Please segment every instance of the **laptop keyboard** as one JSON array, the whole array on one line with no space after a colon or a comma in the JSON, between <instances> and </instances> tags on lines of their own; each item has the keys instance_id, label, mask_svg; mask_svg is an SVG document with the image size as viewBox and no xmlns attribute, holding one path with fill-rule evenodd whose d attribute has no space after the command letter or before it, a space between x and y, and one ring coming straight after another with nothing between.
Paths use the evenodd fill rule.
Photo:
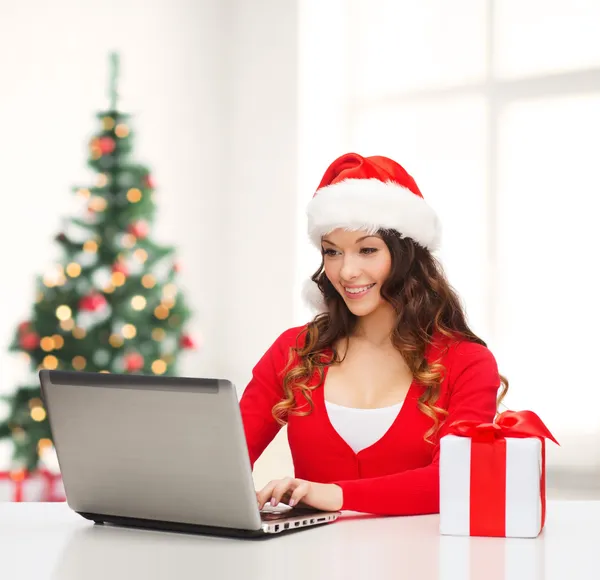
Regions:
<instances>
[{"instance_id":1,"label":"laptop keyboard","mask_svg":"<svg viewBox=\"0 0 600 580\"><path fill-rule=\"evenodd\" d=\"M285 512L261 512L261 520L264 521L273 521L282 519L289 516L291 510L289 510Z\"/></svg>"},{"instance_id":2,"label":"laptop keyboard","mask_svg":"<svg viewBox=\"0 0 600 580\"><path fill-rule=\"evenodd\" d=\"M262 521L274 521L290 517L298 517L309 516L322 513L322 511L309 508L298 507L296 508L283 509L271 508L260 512Z\"/></svg>"}]
</instances>

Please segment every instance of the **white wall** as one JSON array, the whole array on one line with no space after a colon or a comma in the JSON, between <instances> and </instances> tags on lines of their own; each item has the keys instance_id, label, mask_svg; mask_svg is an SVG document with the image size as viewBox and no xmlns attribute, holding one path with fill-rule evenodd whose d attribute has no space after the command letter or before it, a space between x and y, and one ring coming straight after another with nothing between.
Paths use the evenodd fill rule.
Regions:
<instances>
[{"instance_id":1,"label":"white wall","mask_svg":"<svg viewBox=\"0 0 600 580\"><path fill-rule=\"evenodd\" d=\"M155 233L159 240L177 246L183 267L181 281L195 315L190 329L205 342L201 352L185 354L181 374L230 377L242 388L249 379L252 366L281 331L292 325L297 145L296 52L296 0L182 0L147 3L140 0L104 0L101 4L64 0L16 3L0 0L0 110L2 122L0 192L0 247L2 266L0 333L0 393L8 392L28 373L20 360L6 351L16 324L29 315L34 294L34 277L60 256L51 241L61 227L61 219L74 211L71 187L86 180L87 140L96 127L95 113L106 106L107 53L114 48L122 53L122 108L134 114L135 157L151 167L157 183L158 214ZM0 456L0 470L6 466L6 445Z\"/></svg>"}]
</instances>

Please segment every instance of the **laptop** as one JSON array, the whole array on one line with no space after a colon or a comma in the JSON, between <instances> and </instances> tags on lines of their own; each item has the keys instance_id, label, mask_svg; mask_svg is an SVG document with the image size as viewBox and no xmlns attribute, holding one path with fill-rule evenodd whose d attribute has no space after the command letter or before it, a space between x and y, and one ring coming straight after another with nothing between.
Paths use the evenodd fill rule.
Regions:
<instances>
[{"instance_id":1,"label":"laptop","mask_svg":"<svg viewBox=\"0 0 600 580\"><path fill-rule=\"evenodd\" d=\"M229 380L42 370L39 374L42 396L47 413L69 507L84 518L100 523L243 538L270 537L335 521L342 512L326 512L304 507L269 506L259 511L236 389Z\"/></svg>"}]
</instances>

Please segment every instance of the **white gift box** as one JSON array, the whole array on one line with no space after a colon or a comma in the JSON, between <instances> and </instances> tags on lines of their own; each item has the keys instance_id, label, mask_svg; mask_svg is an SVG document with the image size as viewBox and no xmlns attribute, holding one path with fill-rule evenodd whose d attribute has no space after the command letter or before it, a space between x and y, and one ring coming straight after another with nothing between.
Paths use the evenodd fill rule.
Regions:
<instances>
[{"instance_id":1,"label":"white gift box","mask_svg":"<svg viewBox=\"0 0 600 580\"><path fill-rule=\"evenodd\" d=\"M19 501L25 502L56 501L64 501L64 488L62 480L59 475L40 471L26 475L20 482L21 478L9 472L0 472L0 501L6 501L10 502Z\"/></svg>"},{"instance_id":2,"label":"white gift box","mask_svg":"<svg viewBox=\"0 0 600 580\"><path fill-rule=\"evenodd\" d=\"M534 538L539 535L543 527L542 514L542 497L545 501L545 486L542 482L543 466L543 452L542 441L537 437L514 438L508 437L476 445L506 446L506 459L505 468L498 473L498 477L505 479L504 537ZM487 507L479 507L479 513L471 514L472 497L473 493L479 494L477 505L489 507L494 501L490 494L490 503L482 501L489 492L485 489L471 490L471 468L486 469L487 466L471 466L472 438L463 436L447 435L440 439L440 460L439 467L440 489L440 533L444 535L468 536L473 535L489 535L473 533L472 519L489 522L489 518L495 517L493 508L487 513Z\"/></svg>"}]
</instances>

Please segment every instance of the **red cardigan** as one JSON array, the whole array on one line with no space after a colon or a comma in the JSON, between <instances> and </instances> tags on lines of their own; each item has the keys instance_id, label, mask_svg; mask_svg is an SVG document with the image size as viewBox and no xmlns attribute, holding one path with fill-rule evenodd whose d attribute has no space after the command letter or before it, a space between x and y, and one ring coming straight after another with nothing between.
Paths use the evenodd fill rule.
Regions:
<instances>
[{"instance_id":1,"label":"red cardigan","mask_svg":"<svg viewBox=\"0 0 600 580\"><path fill-rule=\"evenodd\" d=\"M288 438L294 465L295 477L315 482L335 483L343 489L343 509L382 515L411 515L439 513L439 445L434 438L435 446L422 439L434 422L415 405L424 388L414 380L399 414L387 432L374 444L356 453L335 430L329 420L324 402L324 390L322 385L311 392L315 409L306 417L291 414L288 418ZM446 370L441 386L441 394L436 405L450 412L444 424L460 419L473 419L489 423L495 418L497 391L501 383L495 359L487 347L463 340L452 341L441 336L428 347L426 358L431 363L442 354L442 346L449 346L441 361ZM282 380L291 347L304 341L304 326L286 330L267 351L253 369L253 375L239 402L252 466L281 428L271 414L272 406L283 398ZM297 393L296 401L305 411L308 407L303 396ZM309 384L318 384L317 372ZM444 435L443 425L438 438Z\"/></svg>"}]
</instances>

